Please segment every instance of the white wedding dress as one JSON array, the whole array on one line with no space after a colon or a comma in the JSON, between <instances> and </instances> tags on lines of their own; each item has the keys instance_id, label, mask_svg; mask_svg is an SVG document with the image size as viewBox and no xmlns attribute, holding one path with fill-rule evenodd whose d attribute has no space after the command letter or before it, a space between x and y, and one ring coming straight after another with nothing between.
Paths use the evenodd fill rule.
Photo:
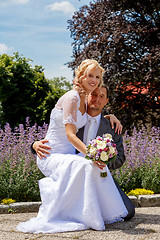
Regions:
<instances>
[{"instance_id":1,"label":"white wedding dress","mask_svg":"<svg viewBox=\"0 0 160 240\"><path fill-rule=\"evenodd\" d=\"M65 132L65 128L64 124L68 123L72 123L76 125L77 129L85 125L87 118L87 114L82 115L80 111L78 110L80 105L80 98L78 92L71 90L61 97L52 111L49 128L46 136L52 148L51 154L45 159L41 159L37 158L37 163L40 170L47 176L39 181L40 193L42 202L37 217L30 219L29 221L20 223L17 227L18 231L37 233L49 233L71 231L75 231L87 229L104 230L107 223L111 223L122 220L122 217L126 216L128 212L115 185L111 175L107 167L107 177L105 178L100 177L100 171L98 167L93 164L91 160L87 160L82 156L75 154L75 150L68 140Z\"/></svg>"}]
</instances>

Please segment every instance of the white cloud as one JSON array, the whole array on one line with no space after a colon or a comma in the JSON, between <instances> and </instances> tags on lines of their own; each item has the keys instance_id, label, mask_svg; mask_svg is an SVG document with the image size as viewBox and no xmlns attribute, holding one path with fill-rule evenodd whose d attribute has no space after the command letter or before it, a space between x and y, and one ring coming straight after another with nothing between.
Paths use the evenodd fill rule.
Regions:
<instances>
[{"instance_id":1,"label":"white cloud","mask_svg":"<svg viewBox=\"0 0 160 240\"><path fill-rule=\"evenodd\" d=\"M51 11L58 11L62 12L66 14L72 14L75 10L74 6L69 2L67 1L64 1L60 2L56 2L52 4L45 6L45 9Z\"/></svg>"},{"instance_id":2,"label":"white cloud","mask_svg":"<svg viewBox=\"0 0 160 240\"><path fill-rule=\"evenodd\" d=\"M7 47L5 44L0 43L0 54L8 53L9 52L13 50L12 46L11 48Z\"/></svg>"},{"instance_id":3,"label":"white cloud","mask_svg":"<svg viewBox=\"0 0 160 240\"><path fill-rule=\"evenodd\" d=\"M60 70L68 70L68 67L66 65L62 65L60 68Z\"/></svg>"}]
</instances>

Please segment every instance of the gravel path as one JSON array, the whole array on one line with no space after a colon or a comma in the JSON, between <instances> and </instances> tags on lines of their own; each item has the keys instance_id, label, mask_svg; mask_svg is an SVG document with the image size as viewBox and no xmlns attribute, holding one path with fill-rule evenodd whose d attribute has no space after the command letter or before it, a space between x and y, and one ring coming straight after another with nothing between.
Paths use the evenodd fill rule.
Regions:
<instances>
[{"instance_id":1,"label":"gravel path","mask_svg":"<svg viewBox=\"0 0 160 240\"><path fill-rule=\"evenodd\" d=\"M136 208L136 212L135 217L131 220L127 222L121 222L112 224L106 226L106 231L99 231L89 230L76 232L72 232L49 234L26 234L16 231L16 227L19 222L28 220L32 217L36 216L36 213L27 213L5 214L0 214L0 240L66 240L70 240L74 239L83 240L136 240L134 239L143 240L160 240L160 207L149 207L147 208Z\"/></svg>"}]
</instances>

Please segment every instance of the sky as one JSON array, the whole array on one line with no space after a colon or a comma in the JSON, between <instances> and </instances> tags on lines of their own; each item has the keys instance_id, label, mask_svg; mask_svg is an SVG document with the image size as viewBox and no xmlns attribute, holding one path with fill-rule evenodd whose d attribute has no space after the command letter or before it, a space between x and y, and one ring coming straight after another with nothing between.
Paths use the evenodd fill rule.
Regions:
<instances>
[{"instance_id":1,"label":"sky","mask_svg":"<svg viewBox=\"0 0 160 240\"><path fill-rule=\"evenodd\" d=\"M59 0L0 0L0 54L6 53L11 56L17 51L25 57L33 60L32 65L42 65L44 69L45 77L51 79L55 77L66 77L68 81L72 82L73 76L73 72L64 64L72 60L72 45L71 47L72 40L70 37L70 31L66 29L68 25L67 20L71 19L74 12L78 10L83 4L89 4L90 0L71 0L67 1Z\"/></svg>"}]
</instances>

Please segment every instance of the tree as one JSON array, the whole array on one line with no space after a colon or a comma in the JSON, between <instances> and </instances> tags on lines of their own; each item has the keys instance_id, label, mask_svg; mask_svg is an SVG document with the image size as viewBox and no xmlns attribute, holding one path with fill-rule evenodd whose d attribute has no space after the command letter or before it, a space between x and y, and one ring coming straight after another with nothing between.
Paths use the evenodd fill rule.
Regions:
<instances>
[{"instance_id":1,"label":"tree","mask_svg":"<svg viewBox=\"0 0 160 240\"><path fill-rule=\"evenodd\" d=\"M156 0L99 0L95 1L91 1L89 6L85 5L73 15L72 19L68 21L68 28L71 32L73 51L73 60L67 64L73 69L79 65L81 61L87 58L93 58L99 61L106 71L104 78L104 82L108 84L110 89L111 95L110 97L111 103L109 107L122 121L123 125L129 129L131 125L138 126L141 120L144 125L151 121L153 125L158 125L160 120L158 112L160 96L160 86L159 82L160 66L160 2Z\"/></svg>"},{"instance_id":2,"label":"tree","mask_svg":"<svg viewBox=\"0 0 160 240\"><path fill-rule=\"evenodd\" d=\"M32 67L30 63L28 62L33 61L22 56L18 53L15 53L12 57L6 54L0 55L0 100L1 126L3 127L6 122L9 122L12 128L21 123L25 123L27 117L29 116L31 124L37 123L38 124L43 124L44 121L49 122L49 115L51 110L54 106L58 99L64 92L63 90L53 88L45 78L42 66L38 66ZM47 109L49 112L48 114Z\"/></svg>"},{"instance_id":3,"label":"tree","mask_svg":"<svg viewBox=\"0 0 160 240\"><path fill-rule=\"evenodd\" d=\"M52 79L48 80L49 82L54 88L59 89L66 91L72 90L71 89L73 84L72 84L68 81L67 81L65 77L61 76L62 77L55 77Z\"/></svg>"}]
</instances>

